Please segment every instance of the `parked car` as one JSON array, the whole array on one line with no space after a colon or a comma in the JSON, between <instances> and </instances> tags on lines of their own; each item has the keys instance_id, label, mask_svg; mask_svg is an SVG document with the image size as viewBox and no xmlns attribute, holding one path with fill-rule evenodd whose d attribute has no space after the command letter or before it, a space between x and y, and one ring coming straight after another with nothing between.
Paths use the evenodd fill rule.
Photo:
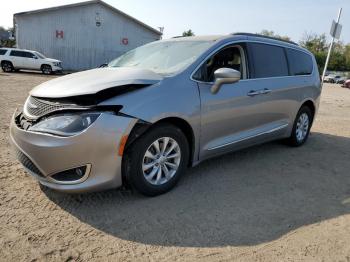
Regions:
<instances>
[{"instance_id":1,"label":"parked car","mask_svg":"<svg viewBox=\"0 0 350 262\"><path fill-rule=\"evenodd\" d=\"M16 71L21 69L36 70L40 70L44 74L50 74L56 72L61 72L62 70L61 61L51 58L47 58L42 54L36 51L20 49L6 48L0 48L0 61L3 72L9 72Z\"/></svg>"},{"instance_id":2,"label":"parked car","mask_svg":"<svg viewBox=\"0 0 350 262\"><path fill-rule=\"evenodd\" d=\"M342 84L348 79L345 77L341 77L335 80L336 85L337 84Z\"/></svg>"},{"instance_id":3,"label":"parked car","mask_svg":"<svg viewBox=\"0 0 350 262\"><path fill-rule=\"evenodd\" d=\"M346 80L342 85L342 87L346 88L350 88L350 79Z\"/></svg>"},{"instance_id":4,"label":"parked car","mask_svg":"<svg viewBox=\"0 0 350 262\"><path fill-rule=\"evenodd\" d=\"M108 66L57 78L42 84L33 89L25 103L23 112L15 112L11 123L10 134L18 158L28 172L43 185L63 192L88 192L128 185L149 196L165 193L176 185L188 166L194 166L207 159L232 151L277 139L285 139L293 146L301 146L306 142L319 104L321 89L318 69L313 54L294 43L251 34L240 33L226 36L179 38L154 42L135 49L110 62Z\"/></svg>"},{"instance_id":5,"label":"parked car","mask_svg":"<svg viewBox=\"0 0 350 262\"><path fill-rule=\"evenodd\" d=\"M337 75L329 75L325 77L324 82L327 83L336 83L337 80L341 79L341 76Z\"/></svg>"}]
</instances>

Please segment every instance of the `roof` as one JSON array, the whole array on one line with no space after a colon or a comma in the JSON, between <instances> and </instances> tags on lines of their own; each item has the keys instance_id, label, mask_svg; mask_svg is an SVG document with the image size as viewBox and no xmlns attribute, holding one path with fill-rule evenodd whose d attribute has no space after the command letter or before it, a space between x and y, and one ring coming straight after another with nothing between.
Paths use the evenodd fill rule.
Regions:
<instances>
[{"instance_id":1,"label":"roof","mask_svg":"<svg viewBox=\"0 0 350 262\"><path fill-rule=\"evenodd\" d=\"M241 32L243 33L234 33L226 35L196 36L184 37L180 36L169 39L162 41L213 41L213 42L221 40L241 40L260 41L265 43L276 44L296 49L301 50L309 54L311 54L311 52L294 42L282 39L256 34L251 33L247 33Z\"/></svg>"},{"instance_id":2,"label":"roof","mask_svg":"<svg viewBox=\"0 0 350 262\"><path fill-rule=\"evenodd\" d=\"M114 12L123 16L146 28L147 29L159 35L163 35L162 34L161 32L146 24L129 15L110 5L100 0L91 0L89 1L81 2L77 3L59 6L35 10L16 13L14 14L15 18L16 16L27 15L35 14L45 12L54 11L62 9L76 7L89 5L94 4L99 4L106 7Z\"/></svg>"},{"instance_id":3,"label":"roof","mask_svg":"<svg viewBox=\"0 0 350 262\"><path fill-rule=\"evenodd\" d=\"M272 40L284 42L298 46L298 44L292 41L279 38L268 36L263 35L259 34L250 33L242 32L237 32L239 33L234 33L231 35L239 35L253 37L257 37L261 38L270 39Z\"/></svg>"},{"instance_id":4,"label":"roof","mask_svg":"<svg viewBox=\"0 0 350 262\"><path fill-rule=\"evenodd\" d=\"M228 37L224 35L205 35L203 36L187 36L189 37L178 36L165 40L166 41L173 41L178 39L180 41L216 41L225 37Z\"/></svg>"}]
</instances>

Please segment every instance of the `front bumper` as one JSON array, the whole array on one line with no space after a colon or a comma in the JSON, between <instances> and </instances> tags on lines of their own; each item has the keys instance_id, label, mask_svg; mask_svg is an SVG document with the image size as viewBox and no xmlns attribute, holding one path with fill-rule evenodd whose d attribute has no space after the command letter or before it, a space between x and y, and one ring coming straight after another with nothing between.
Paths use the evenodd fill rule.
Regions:
<instances>
[{"instance_id":1,"label":"front bumper","mask_svg":"<svg viewBox=\"0 0 350 262\"><path fill-rule=\"evenodd\" d=\"M17 114L15 113L12 119L10 127L10 138L16 152L17 157L25 167L26 171L39 181L42 184L56 190L72 193L79 193L97 191L118 187L122 185L122 157L118 155L119 144L122 137L129 134L137 119L120 116L107 113L103 113L88 129L77 135L69 137L61 137L48 134L38 133L24 130L17 126L15 119ZM81 166L89 166L88 174L81 181L70 184L55 181L50 177L62 171L75 168ZM24 158L27 162L23 164Z\"/></svg>"},{"instance_id":2,"label":"front bumper","mask_svg":"<svg viewBox=\"0 0 350 262\"><path fill-rule=\"evenodd\" d=\"M56 66L52 65L52 71L55 72L59 71L63 71L63 68L60 66Z\"/></svg>"}]
</instances>

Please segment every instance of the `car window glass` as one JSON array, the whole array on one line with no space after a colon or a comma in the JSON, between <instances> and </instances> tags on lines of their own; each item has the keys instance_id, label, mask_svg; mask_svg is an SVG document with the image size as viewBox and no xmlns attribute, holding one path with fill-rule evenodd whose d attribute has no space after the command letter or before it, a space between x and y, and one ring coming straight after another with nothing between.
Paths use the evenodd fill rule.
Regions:
<instances>
[{"instance_id":1,"label":"car window glass","mask_svg":"<svg viewBox=\"0 0 350 262\"><path fill-rule=\"evenodd\" d=\"M254 70L252 74L252 78L261 78L276 77L287 76L289 75L288 70L288 66L286 56L283 48L278 46L256 43L250 43L250 58L252 62Z\"/></svg>"},{"instance_id":2,"label":"car window glass","mask_svg":"<svg viewBox=\"0 0 350 262\"><path fill-rule=\"evenodd\" d=\"M14 50L12 52L11 50L10 56L21 57L26 57L26 53L25 55L26 52Z\"/></svg>"},{"instance_id":3,"label":"car window glass","mask_svg":"<svg viewBox=\"0 0 350 262\"><path fill-rule=\"evenodd\" d=\"M4 55L7 51L6 49L0 49L0 55Z\"/></svg>"},{"instance_id":4,"label":"car window glass","mask_svg":"<svg viewBox=\"0 0 350 262\"><path fill-rule=\"evenodd\" d=\"M29 58L35 58L36 57L33 53L27 52L25 52L26 57Z\"/></svg>"},{"instance_id":5,"label":"car window glass","mask_svg":"<svg viewBox=\"0 0 350 262\"><path fill-rule=\"evenodd\" d=\"M286 49L290 70L290 75L294 76L299 75L308 75L312 73L313 67L313 62L311 56L303 52L288 48Z\"/></svg>"},{"instance_id":6,"label":"car window glass","mask_svg":"<svg viewBox=\"0 0 350 262\"><path fill-rule=\"evenodd\" d=\"M206 61L197 71L193 76L194 79L205 82L214 82L214 72L221 68L230 68L241 72L241 76L243 77L243 64L240 49L237 47L226 47L208 59Z\"/></svg>"},{"instance_id":7,"label":"car window glass","mask_svg":"<svg viewBox=\"0 0 350 262\"><path fill-rule=\"evenodd\" d=\"M140 47L130 51L109 63L109 66L114 67L132 67L150 70L163 75L170 75L175 74L183 70L191 64L206 50L213 44L213 41L191 41L187 40L183 41L179 40L170 40L168 41L157 41Z\"/></svg>"}]
</instances>

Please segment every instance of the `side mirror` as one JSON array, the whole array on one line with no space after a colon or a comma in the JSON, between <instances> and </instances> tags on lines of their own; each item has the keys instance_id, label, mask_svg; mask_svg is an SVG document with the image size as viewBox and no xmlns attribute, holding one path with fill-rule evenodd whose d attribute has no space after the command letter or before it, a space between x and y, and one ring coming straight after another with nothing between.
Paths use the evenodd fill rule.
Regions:
<instances>
[{"instance_id":1,"label":"side mirror","mask_svg":"<svg viewBox=\"0 0 350 262\"><path fill-rule=\"evenodd\" d=\"M215 80L214 84L211 88L212 95L213 94L219 93L218 92L223 84L231 84L235 83L239 81L241 77L241 73L239 71L229 68L219 68L221 69L217 69L214 73Z\"/></svg>"}]
</instances>

